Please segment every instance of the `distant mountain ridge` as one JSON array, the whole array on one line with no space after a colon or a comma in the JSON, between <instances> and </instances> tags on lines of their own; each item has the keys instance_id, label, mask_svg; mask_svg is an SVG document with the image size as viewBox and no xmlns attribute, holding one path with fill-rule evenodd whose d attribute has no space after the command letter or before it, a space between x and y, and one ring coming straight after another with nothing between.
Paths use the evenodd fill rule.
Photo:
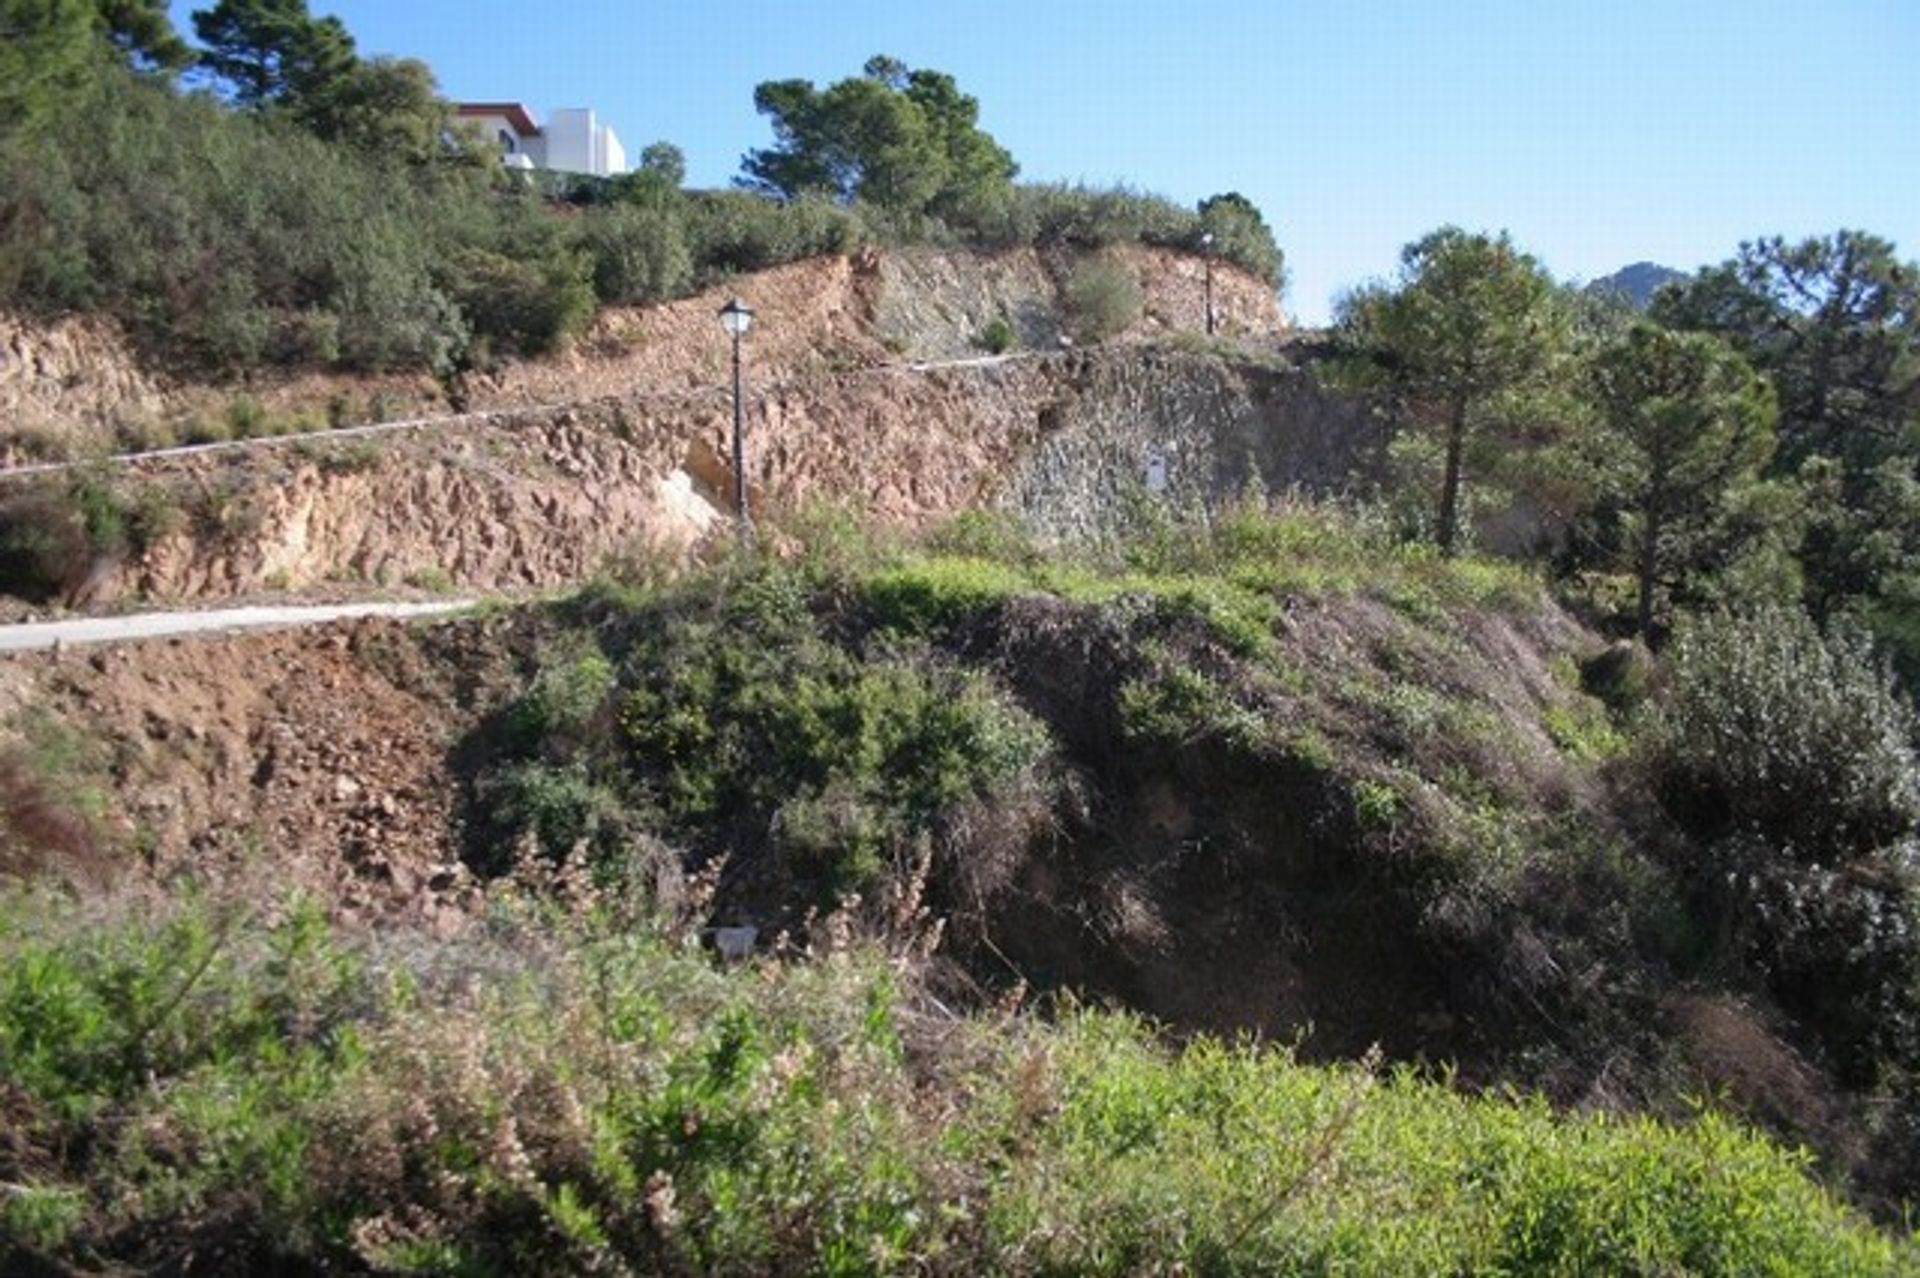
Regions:
<instances>
[{"instance_id":1,"label":"distant mountain ridge","mask_svg":"<svg viewBox=\"0 0 1920 1278\"><path fill-rule=\"evenodd\" d=\"M1689 273L1648 261L1640 261L1629 265L1612 274L1595 280L1587 285L1587 291L1592 294L1601 295L1611 294L1623 297L1636 309L1645 310L1659 289L1669 284L1682 282L1689 278Z\"/></svg>"}]
</instances>

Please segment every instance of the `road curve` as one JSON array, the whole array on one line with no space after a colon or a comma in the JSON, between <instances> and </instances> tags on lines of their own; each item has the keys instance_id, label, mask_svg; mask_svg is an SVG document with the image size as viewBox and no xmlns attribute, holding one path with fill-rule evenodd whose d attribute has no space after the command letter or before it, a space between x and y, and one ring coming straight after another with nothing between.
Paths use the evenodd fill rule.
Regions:
<instances>
[{"instance_id":1,"label":"road curve","mask_svg":"<svg viewBox=\"0 0 1920 1278\"><path fill-rule=\"evenodd\" d=\"M206 611L149 613L0 626L0 653L24 652L65 647L237 630L309 626L366 617L417 618L448 614L474 605L474 599L415 603L365 603L330 605L258 606Z\"/></svg>"}]
</instances>

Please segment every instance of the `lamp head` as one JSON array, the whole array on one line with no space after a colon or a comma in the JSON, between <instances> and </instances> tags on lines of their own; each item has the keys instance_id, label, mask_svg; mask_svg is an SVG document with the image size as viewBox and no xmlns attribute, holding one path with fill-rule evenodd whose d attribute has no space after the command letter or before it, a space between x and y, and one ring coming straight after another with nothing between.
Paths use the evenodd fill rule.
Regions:
<instances>
[{"instance_id":1,"label":"lamp head","mask_svg":"<svg viewBox=\"0 0 1920 1278\"><path fill-rule=\"evenodd\" d=\"M724 329L735 338L744 336L750 328L754 317L754 311L738 298L734 298L724 307L718 313Z\"/></svg>"}]
</instances>

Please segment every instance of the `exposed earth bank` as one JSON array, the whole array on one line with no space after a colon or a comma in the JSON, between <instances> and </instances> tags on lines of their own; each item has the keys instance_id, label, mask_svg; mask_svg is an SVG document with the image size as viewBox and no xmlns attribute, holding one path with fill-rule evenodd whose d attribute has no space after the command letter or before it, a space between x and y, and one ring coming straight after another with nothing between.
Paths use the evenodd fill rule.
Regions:
<instances>
[{"instance_id":1,"label":"exposed earth bank","mask_svg":"<svg viewBox=\"0 0 1920 1278\"><path fill-rule=\"evenodd\" d=\"M731 508L730 400L717 392L640 393L557 409L525 409L365 438L306 440L147 461L109 474L122 506L155 512L153 534L130 553L96 560L75 573L62 601L70 607L163 606L277 593L384 588L501 592L558 586L587 579L617 555L675 554L710 532ZM1152 455L1163 457L1168 502L1183 508L1217 507L1253 488L1336 492L1371 465L1379 437L1363 410L1321 392L1307 371L1283 358L1184 347L1129 345L922 371L891 367L768 385L756 396L750 424L749 482L756 509L777 514L820 504L839 505L884 524L911 529L980 505L1007 509L1050 538L1098 538L1137 508Z\"/></svg>"},{"instance_id":2,"label":"exposed earth bank","mask_svg":"<svg viewBox=\"0 0 1920 1278\"><path fill-rule=\"evenodd\" d=\"M789 381L907 362L985 355L988 326L1004 318L1018 349L1054 350L1070 324L1063 292L1074 268L1091 255L1067 249L1024 249L998 254L917 250L823 257L759 272L683 300L652 307L606 307L566 352L538 360L508 361L445 384L425 375L262 374L218 385L183 381L146 365L113 324L88 317L42 322L0 314L0 462L16 462L123 451L136 442L168 442L225 430L237 407L290 429L328 426L724 385L728 351L713 314L726 299L738 294L759 316L748 347L757 379ZM1139 316L1115 341L1142 340L1205 329L1205 262L1170 250L1118 245L1101 253L1139 281ZM1273 288L1225 262L1214 262L1212 295L1217 329L1226 337L1271 337L1287 329Z\"/></svg>"}]
</instances>

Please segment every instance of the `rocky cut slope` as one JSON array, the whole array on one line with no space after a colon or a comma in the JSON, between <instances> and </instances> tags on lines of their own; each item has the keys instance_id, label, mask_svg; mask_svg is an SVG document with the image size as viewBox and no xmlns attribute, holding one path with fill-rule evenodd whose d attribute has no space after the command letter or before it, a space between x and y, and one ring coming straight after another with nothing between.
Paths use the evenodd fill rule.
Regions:
<instances>
[{"instance_id":1,"label":"rocky cut slope","mask_svg":"<svg viewBox=\"0 0 1920 1278\"><path fill-rule=\"evenodd\" d=\"M506 361L445 384L423 376L358 376L289 372L228 383L189 383L142 364L124 338L107 321L72 319L45 325L0 315L0 459L14 462L95 455L193 439L288 431L495 408L535 406L724 385L727 353L712 314L736 291L761 317L749 347L757 379L790 381L907 361L958 359L987 353L989 330L1001 320L1015 349L1052 350L1075 325L1066 292L1075 271L1090 262L1105 262L1138 283L1138 309L1114 338L1136 340L1205 329L1205 263L1187 254L1119 245L1094 255L1062 248L987 254L914 250L817 258L761 272L687 299L643 308L606 307L568 351L539 360ZM1286 331L1286 322L1270 286L1221 261L1212 270L1215 317L1222 334L1269 337Z\"/></svg>"},{"instance_id":2,"label":"rocky cut slope","mask_svg":"<svg viewBox=\"0 0 1920 1278\"><path fill-rule=\"evenodd\" d=\"M697 389L633 395L555 409L508 410L370 436L332 437L155 458L119 469L14 481L14 520L70 520L83 499L112 510L133 536L103 547L79 539L39 578L41 594L81 608L139 601L172 604L271 593L403 588L496 592L578 583L621 555L677 552L707 534L731 507L730 399ZM1248 489L1336 491L1371 465L1378 431L1359 408L1321 393L1307 370L1278 357L1249 358L1229 348L1132 344L924 370L895 366L761 385L750 413L749 485L756 508L775 515L822 503L843 505L887 525L912 528L981 505L1014 512L1051 538L1096 538L1126 520L1142 492L1147 457L1165 458L1169 503L1190 509L1222 505Z\"/></svg>"}]
</instances>

